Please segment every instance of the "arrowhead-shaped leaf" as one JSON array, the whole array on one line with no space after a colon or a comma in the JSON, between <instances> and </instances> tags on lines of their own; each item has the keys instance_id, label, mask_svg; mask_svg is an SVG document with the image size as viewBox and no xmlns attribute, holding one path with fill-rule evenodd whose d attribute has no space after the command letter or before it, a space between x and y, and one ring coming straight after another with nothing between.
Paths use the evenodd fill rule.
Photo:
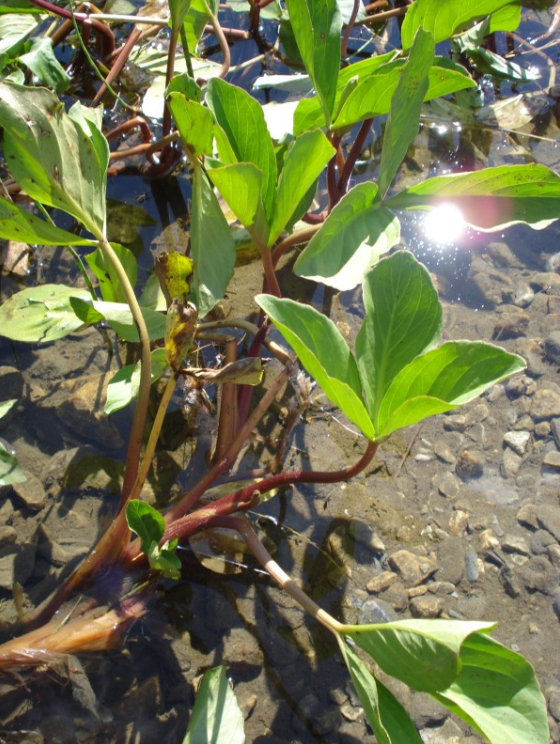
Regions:
<instances>
[{"instance_id":1,"label":"arrowhead-shaped leaf","mask_svg":"<svg viewBox=\"0 0 560 744\"><path fill-rule=\"evenodd\" d=\"M518 222L525 222L538 229L543 228L560 217L560 176L544 166L536 164L499 166L478 171L431 178L398 194L384 203L392 209L429 209L442 204L454 204L460 209L466 222L482 230L493 231Z\"/></svg>"},{"instance_id":2,"label":"arrowhead-shaped leaf","mask_svg":"<svg viewBox=\"0 0 560 744\"><path fill-rule=\"evenodd\" d=\"M80 237L55 226L36 216L14 203L0 197L0 238L32 244L62 246L78 246L82 245L89 246L97 246L97 241Z\"/></svg>"},{"instance_id":3,"label":"arrowhead-shaped leaf","mask_svg":"<svg viewBox=\"0 0 560 744\"><path fill-rule=\"evenodd\" d=\"M399 221L392 212L382 206L377 197L378 192L376 184L368 182L356 186L347 193L335 207L324 223L298 258L293 268L297 275L318 281L341 290L352 289L360 283L371 266L400 239L400 228Z\"/></svg>"},{"instance_id":4,"label":"arrowhead-shaped leaf","mask_svg":"<svg viewBox=\"0 0 560 744\"><path fill-rule=\"evenodd\" d=\"M259 305L270 318L294 350L307 372L316 380L330 400L338 406L350 420L354 422L368 438L373 439L375 431L362 400L361 384L356 363L346 342L332 321L311 307L286 299L279 299L269 295L260 295L255 299Z\"/></svg>"}]
</instances>

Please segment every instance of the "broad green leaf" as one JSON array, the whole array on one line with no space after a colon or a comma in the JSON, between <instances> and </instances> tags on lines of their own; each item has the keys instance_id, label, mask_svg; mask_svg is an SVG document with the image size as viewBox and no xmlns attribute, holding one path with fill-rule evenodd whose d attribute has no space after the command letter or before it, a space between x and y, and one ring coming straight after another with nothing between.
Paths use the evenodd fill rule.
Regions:
<instances>
[{"instance_id":1,"label":"broad green leaf","mask_svg":"<svg viewBox=\"0 0 560 744\"><path fill-rule=\"evenodd\" d=\"M492 744L548 744L550 737L547 718L547 708L532 667L522 656L481 634L476 633L465 640L461 649L462 670L457 678L447 689L432 694L435 699L444 705L478 731Z\"/></svg>"},{"instance_id":2,"label":"broad green leaf","mask_svg":"<svg viewBox=\"0 0 560 744\"><path fill-rule=\"evenodd\" d=\"M67 114L57 96L42 88L29 88L0 81L0 126L4 128L4 154L14 178L30 197L44 204L62 209L76 218L97 237L105 231L105 209L106 171L109 159L108 145L90 117Z\"/></svg>"},{"instance_id":3,"label":"broad green leaf","mask_svg":"<svg viewBox=\"0 0 560 744\"><path fill-rule=\"evenodd\" d=\"M286 4L288 9L291 24L300 54L317 94L326 124L330 126L335 104L337 81L340 65L340 37L342 26L342 19L336 0L287 0Z\"/></svg>"},{"instance_id":4,"label":"broad green leaf","mask_svg":"<svg viewBox=\"0 0 560 744\"><path fill-rule=\"evenodd\" d=\"M195 80L186 72L174 75L169 84L166 90L166 95L170 95L172 93L180 93L189 101L196 102L200 102L202 98L202 90Z\"/></svg>"},{"instance_id":5,"label":"broad green leaf","mask_svg":"<svg viewBox=\"0 0 560 744\"><path fill-rule=\"evenodd\" d=\"M294 350L305 369L319 384L328 398L340 408L350 420L354 422L368 438L372 439L375 434L373 427L362 400L361 384L356 363L345 340L332 321L311 307L286 299L279 299L269 295L258 295L255 300L273 322Z\"/></svg>"},{"instance_id":6,"label":"broad green leaf","mask_svg":"<svg viewBox=\"0 0 560 744\"><path fill-rule=\"evenodd\" d=\"M76 316L84 322L92 324L105 319L115 331L126 341L135 343L139 341L138 331L131 312L129 306L123 303L100 301L93 301L89 293L84 293L85 296L77 296L74 290L70 303ZM158 340L164 338L166 325L166 317L162 313L143 307L141 309L147 328L150 340Z\"/></svg>"},{"instance_id":7,"label":"broad green leaf","mask_svg":"<svg viewBox=\"0 0 560 744\"><path fill-rule=\"evenodd\" d=\"M21 51L23 43L38 27L42 23L40 19L31 14L10 13L8 9L3 16L4 2L0 8L0 63L4 64L17 55L18 51ZM36 10L40 13L40 8Z\"/></svg>"},{"instance_id":8,"label":"broad green leaf","mask_svg":"<svg viewBox=\"0 0 560 744\"><path fill-rule=\"evenodd\" d=\"M109 415L125 407L137 397L140 383L141 365L140 361L135 364L127 365L118 370L108 383L107 388L107 397L104 409L104 414ZM151 352L151 383L158 381L168 367L165 348L157 348Z\"/></svg>"},{"instance_id":9,"label":"broad green leaf","mask_svg":"<svg viewBox=\"0 0 560 744\"><path fill-rule=\"evenodd\" d=\"M18 464L14 455L7 449L2 440L0 440L0 487L25 482L27 479L23 471Z\"/></svg>"},{"instance_id":10,"label":"broad green leaf","mask_svg":"<svg viewBox=\"0 0 560 744\"><path fill-rule=\"evenodd\" d=\"M421 739L405 710L387 688L371 674L364 663L350 645L337 635L342 654L368 721L374 733L378 744L423 744Z\"/></svg>"},{"instance_id":11,"label":"broad green leaf","mask_svg":"<svg viewBox=\"0 0 560 744\"><path fill-rule=\"evenodd\" d=\"M207 94L207 102L221 128L225 133L238 162L253 163L262 173L262 200L267 218L271 217L277 177L276 162L272 141L266 125L261 105L245 91L218 78L214 78L208 83Z\"/></svg>"},{"instance_id":12,"label":"broad green leaf","mask_svg":"<svg viewBox=\"0 0 560 744\"><path fill-rule=\"evenodd\" d=\"M141 539L141 548L142 552L147 554L153 541L157 545L163 536L165 528L165 523L164 519L160 513L152 507L146 503L136 499L133 499L128 502L126 509L126 519L130 530L134 532Z\"/></svg>"},{"instance_id":13,"label":"broad green leaf","mask_svg":"<svg viewBox=\"0 0 560 744\"><path fill-rule=\"evenodd\" d=\"M209 9L205 0L191 0L189 8L184 20L183 26L185 31L189 52L195 56L198 52L198 43L206 25L210 19Z\"/></svg>"},{"instance_id":14,"label":"broad green leaf","mask_svg":"<svg viewBox=\"0 0 560 744\"><path fill-rule=\"evenodd\" d=\"M433 619L435 620L406 620L374 625L359 625L343 626L342 634L349 637L375 660L384 672L402 681L415 691L435 692L445 690L455 681L461 669L460 653L462 645L467 637L476 632L489 632L496 624L486 622Z\"/></svg>"},{"instance_id":15,"label":"broad green leaf","mask_svg":"<svg viewBox=\"0 0 560 744\"><path fill-rule=\"evenodd\" d=\"M525 368L525 361L520 357L506 352L501 348L481 342L458 341L447 343L415 359L396 375L381 402L375 421L378 437L386 436L396 430L416 423L429 416L447 411L472 400L494 384Z\"/></svg>"},{"instance_id":16,"label":"broad green leaf","mask_svg":"<svg viewBox=\"0 0 560 744\"><path fill-rule=\"evenodd\" d=\"M365 317L356 341L356 353L360 374L369 412L379 436L378 426L379 410L385 395L396 376L418 355L439 341L442 324L442 309L428 272L409 252L401 251L383 260L369 273L364 282L364 295Z\"/></svg>"},{"instance_id":17,"label":"broad green leaf","mask_svg":"<svg viewBox=\"0 0 560 744\"><path fill-rule=\"evenodd\" d=\"M228 680L224 667L220 666L209 670L205 673L197 693L195 704L192 712L188 730L182 744L245 744L244 723L242 714Z\"/></svg>"},{"instance_id":18,"label":"broad green leaf","mask_svg":"<svg viewBox=\"0 0 560 744\"><path fill-rule=\"evenodd\" d=\"M278 183L273 219L268 242L269 246L273 244L288 224L301 201L316 181L326 165L336 152L323 133L318 130L313 130L298 137L288 148Z\"/></svg>"},{"instance_id":19,"label":"broad green leaf","mask_svg":"<svg viewBox=\"0 0 560 744\"><path fill-rule=\"evenodd\" d=\"M161 572L165 577L177 580L181 577L181 561L174 551L165 547L170 543L167 541L161 549L154 540L148 549L147 554L150 566L153 569Z\"/></svg>"},{"instance_id":20,"label":"broad green leaf","mask_svg":"<svg viewBox=\"0 0 560 744\"><path fill-rule=\"evenodd\" d=\"M251 162L242 162L208 170L208 176L239 221L263 244L267 244L269 229L263 205L262 196L263 173Z\"/></svg>"},{"instance_id":21,"label":"broad green leaf","mask_svg":"<svg viewBox=\"0 0 560 744\"><path fill-rule=\"evenodd\" d=\"M86 300L91 297L87 291L68 287L64 285L48 284L25 289L15 294L0 306L0 335L17 341L46 343L63 337L79 329L84 323L77 317L71 305L71 298Z\"/></svg>"},{"instance_id":22,"label":"broad green leaf","mask_svg":"<svg viewBox=\"0 0 560 744\"><path fill-rule=\"evenodd\" d=\"M353 90L340 110L333 125L333 129L345 128L365 119L388 113L390 109L392 98L398 85L405 60L396 60L380 67L376 73L366 78ZM475 82L462 67L442 58L436 58L429 72L429 82L428 89L424 97L424 102L453 92L476 86Z\"/></svg>"},{"instance_id":23,"label":"broad green leaf","mask_svg":"<svg viewBox=\"0 0 560 744\"><path fill-rule=\"evenodd\" d=\"M98 280L102 296L105 301L126 303L127 299L122 284L111 263L105 256L102 250L98 248L92 253L86 256L86 260L92 272ZM113 243L112 247L118 258L133 287L135 286L137 278L137 263L134 254L127 248L118 244Z\"/></svg>"},{"instance_id":24,"label":"broad green leaf","mask_svg":"<svg viewBox=\"0 0 560 744\"><path fill-rule=\"evenodd\" d=\"M391 105L384 132L378 180L379 196L384 197L408 150L418 133L422 104L427 93L429 85L429 71L433 62L435 47L432 35L419 28L412 46L407 63L402 69L401 76L391 101Z\"/></svg>"},{"instance_id":25,"label":"broad green leaf","mask_svg":"<svg viewBox=\"0 0 560 744\"><path fill-rule=\"evenodd\" d=\"M560 217L560 176L542 165L529 164L525 165L509 165L487 168L480 171L431 178L398 194L384 203L392 209L430 209L442 204L453 204L460 209L466 222L482 230L493 231L515 223L525 222L537 229L543 228Z\"/></svg>"},{"instance_id":26,"label":"broad green leaf","mask_svg":"<svg viewBox=\"0 0 560 744\"><path fill-rule=\"evenodd\" d=\"M443 41L451 37L455 32L468 24L481 19L509 4L518 4L517 0L471 0L467 2L460 0L416 0L408 9L401 30L401 38L404 51L410 49L418 27L432 32L436 43Z\"/></svg>"},{"instance_id":27,"label":"broad green leaf","mask_svg":"<svg viewBox=\"0 0 560 744\"><path fill-rule=\"evenodd\" d=\"M228 225L210 183L201 169L196 168L193 175L193 187L190 242L194 268L192 287L193 297L199 313L199 317L203 318L224 296L235 265L235 245Z\"/></svg>"},{"instance_id":28,"label":"broad green leaf","mask_svg":"<svg viewBox=\"0 0 560 744\"><path fill-rule=\"evenodd\" d=\"M491 14L488 32L493 33L499 31L506 31L513 32L519 27L521 20L521 3L513 2L510 4L503 7Z\"/></svg>"},{"instance_id":29,"label":"broad green leaf","mask_svg":"<svg viewBox=\"0 0 560 744\"><path fill-rule=\"evenodd\" d=\"M360 283L371 266L400 240L400 224L394 214L380 204L376 183L367 182L356 186L348 192L334 208L319 231L315 234L294 265L295 274L335 287L340 290L351 289Z\"/></svg>"},{"instance_id":30,"label":"broad green leaf","mask_svg":"<svg viewBox=\"0 0 560 744\"><path fill-rule=\"evenodd\" d=\"M30 69L33 73L43 84L59 93L65 91L69 84L70 78L54 54L52 38L47 37L33 39L26 43L25 48L26 50L24 54L20 54L19 61Z\"/></svg>"},{"instance_id":31,"label":"broad green leaf","mask_svg":"<svg viewBox=\"0 0 560 744\"><path fill-rule=\"evenodd\" d=\"M10 399L0 403L0 419L2 419L17 402L17 399Z\"/></svg>"},{"instance_id":32,"label":"broad green leaf","mask_svg":"<svg viewBox=\"0 0 560 744\"><path fill-rule=\"evenodd\" d=\"M173 28L178 29L182 25L189 10L191 0L168 0L170 15L170 24Z\"/></svg>"},{"instance_id":33,"label":"broad green leaf","mask_svg":"<svg viewBox=\"0 0 560 744\"><path fill-rule=\"evenodd\" d=\"M172 114L180 134L184 142L192 151L194 155L199 156L204 154L211 155L213 142L213 117L211 111L196 101L187 100L183 94L176 92L171 92L166 97L167 103Z\"/></svg>"},{"instance_id":34,"label":"broad green leaf","mask_svg":"<svg viewBox=\"0 0 560 744\"><path fill-rule=\"evenodd\" d=\"M67 246L71 245L78 246L82 245L93 246L97 245L97 241L82 238L55 226L36 216L14 203L0 197L0 237L25 243L44 245Z\"/></svg>"},{"instance_id":35,"label":"broad green leaf","mask_svg":"<svg viewBox=\"0 0 560 744\"><path fill-rule=\"evenodd\" d=\"M18 14L39 14L43 12L40 7L29 4L28 0L4 0L0 6L0 15L5 14L17 13Z\"/></svg>"},{"instance_id":36,"label":"broad green leaf","mask_svg":"<svg viewBox=\"0 0 560 744\"><path fill-rule=\"evenodd\" d=\"M539 79L541 75L538 70L528 69L516 63L506 59L486 49L480 47L475 50L470 50L468 53L472 61L480 74L490 74L500 79L510 80L514 82L527 82Z\"/></svg>"}]
</instances>

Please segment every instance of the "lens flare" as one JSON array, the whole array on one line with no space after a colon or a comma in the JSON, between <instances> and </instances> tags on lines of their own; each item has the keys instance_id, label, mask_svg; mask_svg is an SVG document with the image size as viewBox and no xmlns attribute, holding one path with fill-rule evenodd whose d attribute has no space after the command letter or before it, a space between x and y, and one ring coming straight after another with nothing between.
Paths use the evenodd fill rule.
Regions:
<instances>
[{"instance_id":1,"label":"lens flare","mask_svg":"<svg viewBox=\"0 0 560 744\"><path fill-rule=\"evenodd\" d=\"M435 208L425 216L423 224L423 231L427 238L435 244L442 245L449 245L457 241L464 232L466 225L463 215L460 209L454 205L450 204L444 204Z\"/></svg>"}]
</instances>

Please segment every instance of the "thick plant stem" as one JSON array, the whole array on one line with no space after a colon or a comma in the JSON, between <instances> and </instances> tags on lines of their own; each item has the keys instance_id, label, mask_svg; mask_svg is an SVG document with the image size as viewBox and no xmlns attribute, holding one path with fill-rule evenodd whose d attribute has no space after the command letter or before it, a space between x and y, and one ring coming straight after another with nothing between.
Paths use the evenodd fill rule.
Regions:
<instances>
[{"instance_id":1,"label":"thick plant stem","mask_svg":"<svg viewBox=\"0 0 560 744\"><path fill-rule=\"evenodd\" d=\"M235 383L231 382L227 382L221 386L221 391L218 432L215 451L213 457L213 462L218 462L222 460L235 438L237 427L237 392ZM237 357L237 341L235 337L229 337L226 342L225 364L236 361Z\"/></svg>"},{"instance_id":2,"label":"thick plant stem","mask_svg":"<svg viewBox=\"0 0 560 744\"><path fill-rule=\"evenodd\" d=\"M151 383L151 365L150 344L148 332L143 316L132 286L126 273L116 254L107 239L103 237L99 241L100 248L112 266L121 285L138 331L141 347L141 370L138 396L128 446L123 487L120 508L125 505L129 497L137 477L140 460L141 448L148 406Z\"/></svg>"},{"instance_id":3,"label":"thick plant stem","mask_svg":"<svg viewBox=\"0 0 560 744\"><path fill-rule=\"evenodd\" d=\"M334 633L339 633L344 626L324 610L317 605L273 559L261 542L247 520L241 517L217 517L208 526L225 527L237 531L244 539L255 557L269 574L279 585L285 591L322 625Z\"/></svg>"}]
</instances>

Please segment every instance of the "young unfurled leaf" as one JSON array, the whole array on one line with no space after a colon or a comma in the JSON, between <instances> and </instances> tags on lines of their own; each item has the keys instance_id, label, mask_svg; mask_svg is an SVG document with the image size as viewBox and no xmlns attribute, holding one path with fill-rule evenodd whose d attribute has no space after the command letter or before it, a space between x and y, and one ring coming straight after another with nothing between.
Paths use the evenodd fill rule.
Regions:
<instances>
[{"instance_id":1,"label":"young unfurled leaf","mask_svg":"<svg viewBox=\"0 0 560 744\"><path fill-rule=\"evenodd\" d=\"M185 304L174 299L167 312L165 340L165 347L168 364L174 372L178 371L184 358L188 352L192 344L195 334L198 314L195 305L192 303Z\"/></svg>"},{"instance_id":2,"label":"young unfurled leaf","mask_svg":"<svg viewBox=\"0 0 560 744\"><path fill-rule=\"evenodd\" d=\"M72 299L76 298L85 301L92 298L86 290L74 289L63 285L47 284L25 289L13 295L0 306L0 334L15 341L44 343L59 339L75 331L83 325L83 321L75 313L72 306Z\"/></svg>"},{"instance_id":3,"label":"young unfurled leaf","mask_svg":"<svg viewBox=\"0 0 560 744\"><path fill-rule=\"evenodd\" d=\"M226 675L224 667L220 666L206 672L198 689L194 708L192 712L188 730L182 744L245 744L244 724L243 716Z\"/></svg>"},{"instance_id":4,"label":"young unfurled leaf","mask_svg":"<svg viewBox=\"0 0 560 744\"><path fill-rule=\"evenodd\" d=\"M177 545L177 540L168 541L160 548L154 540L147 551L148 560L151 568L161 572L165 577L176 580L181 577L181 561L174 551Z\"/></svg>"},{"instance_id":5,"label":"young unfurled leaf","mask_svg":"<svg viewBox=\"0 0 560 744\"><path fill-rule=\"evenodd\" d=\"M141 364L139 360L136 364L127 365L118 370L108 383L107 388L107 397L104 409L104 414L109 415L125 407L137 397L140 383ZM152 383L159 379L168 367L167 357L165 348L157 348L151 352L151 379Z\"/></svg>"},{"instance_id":6,"label":"young unfurled leaf","mask_svg":"<svg viewBox=\"0 0 560 744\"><path fill-rule=\"evenodd\" d=\"M126 509L126 515L127 523L131 531L138 535L141 541L141 548L142 552L147 554L153 542L157 545L163 536L165 528L165 521L159 512L146 503L136 499L133 499L128 502Z\"/></svg>"},{"instance_id":7,"label":"young unfurled leaf","mask_svg":"<svg viewBox=\"0 0 560 744\"><path fill-rule=\"evenodd\" d=\"M373 264L400 240L400 225L397 217L382 205L378 198L378 190L375 183L368 182L356 186L348 192L334 208L322 226L299 256L294 266L295 274L335 287L340 290L352 289L360 283Z\"/></svg>"}]
</instances>

